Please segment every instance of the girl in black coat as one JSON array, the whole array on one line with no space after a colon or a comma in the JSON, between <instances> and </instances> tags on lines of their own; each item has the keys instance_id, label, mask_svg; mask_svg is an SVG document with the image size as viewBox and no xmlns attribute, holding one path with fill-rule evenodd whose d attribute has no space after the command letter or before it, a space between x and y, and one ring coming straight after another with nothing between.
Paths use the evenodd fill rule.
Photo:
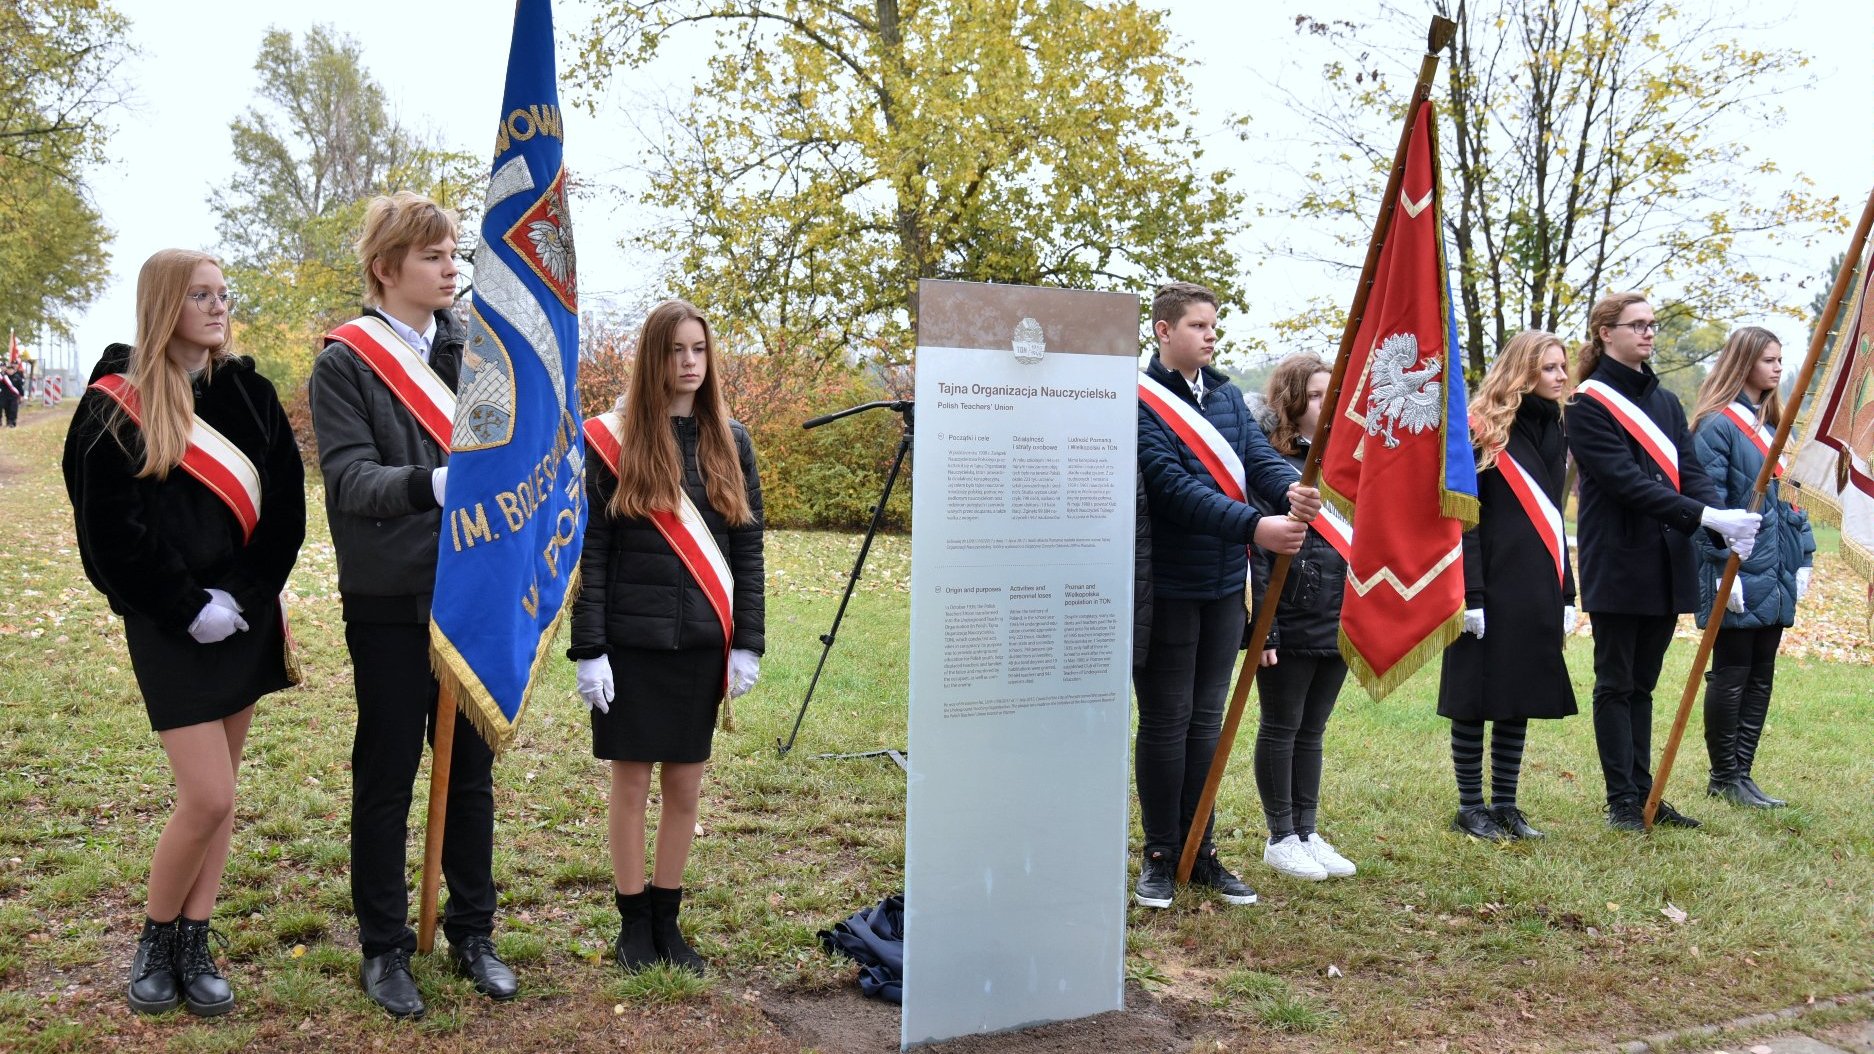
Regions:
<instances>
[{"instance_id":1,"label":"girl in black coat","mask_svg":"<svg viewBox=\"0 0 1874 1054\"><path fill-rule=\"evenodd\" d=\"M84 571L124 621L126 644L151 725L162 742L176 786L174 809L159 836L149 870L146 918L131 967L128 1001L139 1012L160 1013L182 1002L200 1016L226 1013L235 1001L208 948L209 921L229 851L238 767L256 699L290 684L279 597L305 534L303 467L291 429L271 384L228 350L229 293L216 259L199 252L166 249L147 260L137 279L137 344L108 348L72 420L62 465Z\"/></svg>"},{"instance_id":2,"label":"girl in black coat","mask_svg":"<svg viewBox=\"0 0 1874 1054\"><path fill-rule=\"evenodd\" d=\"M736 698L754 686L764 645L764 589L762 501L752 446L744 428L727 416L716 349L704 317L688 303L669 300L651 311L639 335L630 390L614 412L589 423L616 437L616 476L603 452L588 461L589 522L581 562L581 592L574 606L571 657L578 663L579 691L590 707L595 756L611 762L610 845L621 925L614 956L631 971L661 961L700 973L705 965L678 928L683 876L698 814L700 787L723 694ZM661 808L651 884L644 883L646 812L653 765L661 763ZM715 598L728 597L729 628L704 584L725 586ZM677 513L693 508L695 531L683 532Z\"/></svg>"},{"instance_id":3,"label":"girl in black coat","mask_svg":"<svg viewBox=\"0 0 1874 1054\"><path fill-rule=\"evenodd\" d=\"M1261 654L1257 677L1260 718L1253 765L1269 831L1263 862L1282 873L1312 881L1354 875L1356 868L1316 831L1325 728L1349 669L1338 651L1338 626L1347 562L1316 528L1308 530L1286 578L1268 648ZM1331 374L1328 365L1312 354L1296 354L1281 360L1270 377L1261 422L1273 447L1299 473L1307 458ZM1273 557L1258 548L1256 581L1266 584Z\"/></svg>"},{"instance_id":4,"label":"girl in black coat","mask_svg":"<svg viewBox=\"0 0 1874 1054\"><path fill-rule=\"evenodd\" d=\"M1463 634L1445 650L1437 713L1452 720L1452 751L1460 801L1452 829L1475 837L1499 840L1542 837L1525 819L1516 802L1527 720L1572 716L1578 711L1562 648L1575 623L1575 589L1561 516L1566 454L1560 402L1567 392L1567 357L1564 345L1551 333L1525 330L1508 341L1470 403L1469 413L1477 460L1480 513L1478 526L1462 537L1467 596ZM1486 720L1495 724L1491 745L1491 804L1486 807L1482 790L1482 760Z\"/></svg>"}]
</instances>

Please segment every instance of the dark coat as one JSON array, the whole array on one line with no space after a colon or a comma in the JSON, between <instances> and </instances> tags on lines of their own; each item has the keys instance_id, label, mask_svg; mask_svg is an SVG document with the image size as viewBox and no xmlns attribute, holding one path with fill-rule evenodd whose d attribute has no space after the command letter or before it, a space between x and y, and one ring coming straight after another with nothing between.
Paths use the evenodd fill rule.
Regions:
<instances>
[{"instance_id":1,"label":"dark coat","mask_svg":"<svg viewBox=\"0 0 1874 1054\"><path fill-rule=\"evenodd\" d=\"M1149 406L1138 406L1138 456L1152 522L1154 598L1214 600L1243 589L1248 568L1248 547L1264 511L1226 497L1198 459ZM1300 476L1274 452L1253 420L1240 391L1222 372L1204 366L1208 389L1200 407L1185 380L1154 356L1145 373L1200 411L1234 449L1244 465L1248 494L1263 499L1269 509L1286 512L1286 488Z\"/></svg>"},{"instance_id":2,"label":"dark coat","mask_svg":"<svg viewBox=\"0 0 1874 1054\"><path fill-rule=\"evenodd\" d=\"M1460 635L1444 652L1437 713L1444 717L1468 721L1562 718L1577 713L1577 704L1563 653L1563 608L1575 603L1575 585L1564 542L1562 576L1558 582L1554 559L1531 519L1495 464L1478 473L1480 510L1478 526L1463 535L1467 609L1484 609L1485 636ZM1546 399L1526 395L1517 411L1507 442L1507 453L1531 476L1558 509L1564 505L1566 446L1559 405Z\"/></svg>"},{"instance_id":3,"label":"dark coat","mask_svg":"<svg viewBox=\"0 0 1874 1054\"><path fill-rule=\"evenodd\" d=\"M376 623L427 623L434 584L441 516L430 481L431 470L447 463L448 455L362 359L348 347L334 341L316 359L309 383L309 399L325 485L325 501L337 560L345 620ZM437 311L429 365L452 391L456 386L466 331L448 311Z\"/></svg>"},{"instance_id":4,"label":"dark coat","mask_svg":"<svg viewBox=\"0 0 1874 1054\"><path fill-rule=\"evenodd\" d=\"M1290 565L1266 647L1283 653L1318 657L1339 656L1339 624L1347 571L1345 559L1319 532L1310 528ZM1260 548L1255 550L1258 605L1261 601L1274 564L1274 555ZM1298 438L1300 453L1294 456L1282 455L1287 463L1300 474L1310 447L1306 438ZM1273 420L1264 421L1264 428L1273 427Z\"/></svg>"},{"instance_id":5,"label":"dark coat","mask_svg":"<svg viewBox=\"0 0 1874 1054\"><path fill-rule=\"evenodd\" d=\"M230 440L253 462L261 481L261 516L251 539L243 540L240 523L220 498L183 469L173 469L164 480L134 477L142 462L140 433L127 419L116 433L109 428L116 404L107 394L86 388L66 437L62 465L68 495L74 508L78 548L86 575L119 615L137 615L165 629L183 633L209 601L208 588L224 589L253 618L272 607L294 564L305 533L304 470L292 430L271 383L255 371L251 358L241 357L218 362L196 400L195 413ZM91 381L127 370L130 347L113 343L93 370Z\"/></svg>"},{"instance_id":6,"label":"dark coat","mask_svg":"<svg viewBox=\"0 0 1874 1054\"><path fill-rule=\"evenodd\" d=\"M616 478L597 457L587 461L587 489L590 511L582 555L580 593L574 604L570 658L577 660L606 655L618 648L661 649L722 648L721 625L703 590L649 519L615 518L608 507L617 486ZM733 648L762 653L765 649L763 503L752 442L740 422L730 422L753 516L751 523L733 527L711 506L698 461L698 427L693 416L671 419L685 468L684 486L723 554L733 578Z\"/></svg>"},{"instance_id":7,"label":"dark coat","mask_svg":"<svg viewBox=\"0 0 1874 1054\"><path fill-rule=\"evenodd\" d=\"M1763 519L1750 557L1741 562L1738 581L1743 586L1744 613L1726 611L1722 625L1724 629L1747 629L1795 625L1797 569L1812 566L1815 543L1807 514L1782 499L1780 481L1772 478L1760 509ZM1694 442L1703 466L1721 491L1724 506L1734 508L1748 507L1764 458L1754 443L1723 413L1712 413L1697 425ZM1708 532L1700 531L1695 540L1700 559L1698 626L1705 627L1730 550L1713 544ZM1738 404L1755 416L1756 408L1740 396Z\"/></svg>"},{"instance_id":8,"label":"dark coat","mask_svg":"<svg viewBox=\"0 0 1874 1054\"><path fill-rule=\"evenodd\" d=\"M1567 444L1579 468L1578 545L1580 564L1581 607L1591 613L1661 616L1693 611L1697 605L1699 576L1691 538L1706 507L1718 505L1721 499L1695 452L1680 400L1661 386L1649 365L1636 370L1604 356L1591 376L1612 386L1641 408L1677 446L1681 488L1675 490L1668 478L1604 406L1589 397L1578 397L1569 402Z\"/></svg>"}]
</instances>

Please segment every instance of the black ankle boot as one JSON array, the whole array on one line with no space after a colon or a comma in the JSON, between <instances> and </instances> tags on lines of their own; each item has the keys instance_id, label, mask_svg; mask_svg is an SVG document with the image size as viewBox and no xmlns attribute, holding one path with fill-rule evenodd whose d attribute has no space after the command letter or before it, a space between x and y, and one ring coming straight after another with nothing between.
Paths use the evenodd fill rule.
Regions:
<instances>
[{"instance_id":1,"label":"black ankle boot","mask_svg":"<svg viewBox=\"0 0 1874 1054\"><path fill-rule=\"evenodd\" d=\"M1733 786L1738 778L1737 759L1740 714L1746 682L1750 673L1749 666L1729 666L1710 670L1705 675L1706 686L1703 709L1704 729L1710 767L1708 793L1742 805Z\"/></svg>"},{"instance_id":2,"label":"black ankle boot","mask_svg":"<svg viewBox=\"0 0 1874 1054\"><path fill-rule=\"evenodd\" d=\"M183 998L190 1012L199 1016L216 1016L234 1010L235 1001L228 983L219 972L209 943L211 935L219 939L221 935L210 930L209 921L179 918L177 975Z\"/></svg>"},{"instance_id":3,"label":"black ankle boot","mask_svg":"<svg viewBox=\"0 0 1874 1054\"><path fill-rule=\"evenodd\" d=\"M138 1012L149 1014L162 1013L173 1009L181 1002L180 989L175 969L178 924L175 920L160 924L146 918L133 958L127 992L130 1005Z\"/></svg>"},{"instance_id":4,"label":"black ankle boot","mask_svg":"<svg viewBox=\"0 0 1874 1054\"><path fill-rule=\"evenodd\" d=\"M1774 666L1772 662L1751 667L1749 677L1744 686L1737 738L1736 767L1739 782L1758 807L1774 808L1786 805L1786 801L1768 796L1755 783L1751 773L1755 755L1766 720L1774 681Z\"/></svg>"},{"instance_id":5,"label":"black ankle boot","mask_svg":"<svg viewBox=\"0 0 1874 1054\"><path fill-rule=\"evenodd\" d=\"M676 967L700 975L705 973L706 962L686 943L678 925L683 889L668 889L648 885L646 891L650 900L652 941L658 958Z\"/></svg>"},{"instance_id":6,"label":"black ankle boot","mask_svg":"<svg viewBox=\"0 0 1874 1054\"><path fill-rule=\"evenodd\" d=\"M614 945L615 960L625 971L637 971L661 961L652 935L653 931L651 897L647 889L634 894L626 894L615 891L615 902L621 918L621 928Z\"/></svg>"}]
</instances>

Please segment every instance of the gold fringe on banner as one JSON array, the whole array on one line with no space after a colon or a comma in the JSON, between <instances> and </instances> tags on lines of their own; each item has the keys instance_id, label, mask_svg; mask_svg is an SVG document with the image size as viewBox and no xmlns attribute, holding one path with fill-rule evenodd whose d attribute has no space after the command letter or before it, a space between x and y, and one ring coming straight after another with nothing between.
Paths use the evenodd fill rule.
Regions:
<instances>
[{"instance_id":1,"label":"gold fringe on banner","mask_svg":"<svg viewBox=\"0 0 1874 1054\"><path fill-rule=\"evenodd\" d=\"M553 621L541 634L529 670L526 689L514 719L510 723L494 703L491 695L464 657L432 620L431 625L431 666L439 684L451 691L462 713L466 715L477 732L497 756L510 744L548 661L560 627L579 589L580 573L575 565Z\"/></svg>"}]
</instances>

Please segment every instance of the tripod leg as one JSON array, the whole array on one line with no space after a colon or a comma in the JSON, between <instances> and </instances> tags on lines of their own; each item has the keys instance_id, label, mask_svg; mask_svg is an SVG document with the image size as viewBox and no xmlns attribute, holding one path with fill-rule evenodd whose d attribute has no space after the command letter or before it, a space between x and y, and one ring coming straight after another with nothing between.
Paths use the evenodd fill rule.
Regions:
<instances>
[{"instance_id":1,"label":"tripod leg","mask_svg":"<svg viewBox=\"0 0 1874 1054\"><path fill-rule=\"evenodd\" d=\"M911 446L912 434L908 426L903 429L900 441L886 478L883 489L863 540L829 631L821 636L823 650L789 736L784 743L777 738L778 756L785 756L793 747L808 707L829 655L873 541L884 517L889 499L903 463Z\"/></svg>"}]
</instances>

